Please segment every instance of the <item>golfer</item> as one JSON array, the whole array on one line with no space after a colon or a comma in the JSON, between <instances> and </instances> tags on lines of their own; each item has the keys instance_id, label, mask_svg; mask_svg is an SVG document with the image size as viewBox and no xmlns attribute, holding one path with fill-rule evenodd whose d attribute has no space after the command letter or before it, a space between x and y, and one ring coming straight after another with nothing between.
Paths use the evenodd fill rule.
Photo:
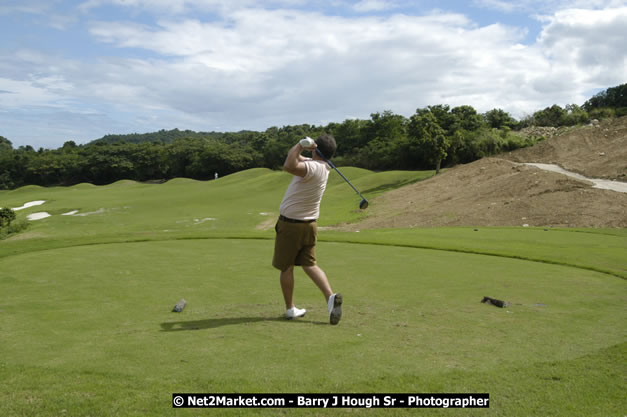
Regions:
<instances>
[{"instance_id":1,"label":"golfer","mask_svg":"<svg viewBox=\"0 0 627 417\"><path fill-rule=\"evenodd\" d=\"M325 190L331 168L316 151L316 147L328 160L334 155L337 146L334 137L330 135L323 135L315 141L308 137L303 139L290 149L284 163L284 170L294 176L284 196L280 206L280 215L275 227L276 233L273 266L281 271L280 281L286 308L286 318L291 319L304 316L307 310L296 308L293 302L294 278L294 265L301 266L304 271L324 294L328 307L330 323L335 326L341 319L342 294L333 293L325 273L317 264L315 254L315 247L317 239L317 220L319 216L321 199ZM301 155L304 149L312 152L312 158L306 158Z\"/></svg>"}]
</instances>

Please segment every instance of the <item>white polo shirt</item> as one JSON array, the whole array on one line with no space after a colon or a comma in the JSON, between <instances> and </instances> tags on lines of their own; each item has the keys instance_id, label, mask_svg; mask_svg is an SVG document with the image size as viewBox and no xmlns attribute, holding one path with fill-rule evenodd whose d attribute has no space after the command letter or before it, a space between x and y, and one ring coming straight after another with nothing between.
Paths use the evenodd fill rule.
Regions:
<instances>
[{"instance_id":1,"label":"white polo shirt","mask_svg":"<svg viewBox=\"0 0 627 417\"><path fill-rule=\"evenodd\" d=\"M304 161L307 171L305 177L294 176L285 194L280 206L280 214L291 219L304 220L309 220L318 219L320 211L320 203L325 190L329 174L331 168L325 161L311 160Z\"/></svg>"}]
</instances>

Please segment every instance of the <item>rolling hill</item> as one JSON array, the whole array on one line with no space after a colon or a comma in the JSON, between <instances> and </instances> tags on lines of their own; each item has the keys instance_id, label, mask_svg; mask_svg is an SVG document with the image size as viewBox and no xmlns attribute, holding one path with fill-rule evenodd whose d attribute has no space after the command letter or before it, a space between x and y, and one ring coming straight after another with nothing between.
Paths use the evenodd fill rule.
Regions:
<instances>
[{"instance_id":1,"label":"rolling hill","mask_svg":"<svg viewBox=\"0 0 627 417\"><path fill-rule=\"evenodd\" d=\"M359 223L339 227L345 230L454 226L512 226L622 228L627 226L627 193L593 188L592 183L524 164L540 162L555 164L586 176L621 181L627 180L627 116L598 124L580 127L551 138L532 147L454 167L435 177L391 191L373 200L368 217Z\"/></svg>"}]
</instances>

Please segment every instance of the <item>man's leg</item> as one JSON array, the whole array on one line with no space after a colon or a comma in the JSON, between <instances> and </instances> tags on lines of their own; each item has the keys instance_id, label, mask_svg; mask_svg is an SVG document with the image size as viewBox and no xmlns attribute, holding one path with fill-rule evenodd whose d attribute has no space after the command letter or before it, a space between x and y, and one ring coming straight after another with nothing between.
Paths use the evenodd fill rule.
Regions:
<instances>
[{"instance_id":1,"label":"man's leg","mask_svg":"<svg viewBox=\"0 0 627 417\"><path fill-rule=\"evenodd\" d=\"M293 301L294 279L294 267L290 266L285 270L280 273L280 281L285 303L287 311L294 306Z\"/></svg>"},{"instance_id":2,"label":"man's leg","mask_svg":"<svg viewBox=\"0 0 627 417\"><path fill-rule=\"evenodd\" d=\"M316 265L314 266L304 266L303 269L306 273L318 287L324 295L328 305L330 322L333 325L337 325L341 319L342 313L342 303L343 299L341 294L334 294L331 288L326 275L322 269Z\"/></svg>"},{"instance_id":3,"label":"man's leg","mask_svg":"<svg viewBox=\"0 0 627 417\"><path fill-rule=\"evenodd\" d=\"M330 298L333 293L325 273L319 266L315 265L313 266L303 266L303 269L305 272L322 292L324 294L326 301Z\"/></svg>"},{"instance_id":4,"label":"man's leg","mask_svg":"<svg viewBox=\"0 0 627 417\"><path fill-rule=\"evenodd\" d=\"M285 270L281 272L280 277L281 286L285 302L286 308L286 318L291 319L299 317L303 317L306 313L306 309L300 309L294 306L293 300L294 280L293 266L291 266Z\"/></svg>"}]
</instances>

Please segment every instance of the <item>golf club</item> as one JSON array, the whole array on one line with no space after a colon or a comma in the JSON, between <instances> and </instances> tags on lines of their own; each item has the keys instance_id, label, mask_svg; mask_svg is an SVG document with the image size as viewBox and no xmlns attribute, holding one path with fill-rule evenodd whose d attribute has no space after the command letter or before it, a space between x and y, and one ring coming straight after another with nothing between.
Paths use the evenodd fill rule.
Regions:
<instances>
[{"instance_id":1,"label":"golf club","mask_svg":"<svg viewBox=\"0 0 627 417\"><path fill-rule=\"evenodd\" d=\"M362 199L359 205L359 208L363 210L367 208L369 203L367 199L353 186L350 182L337 168L333 163L324 156L320 150L316 148L317 149L315 149L319 156L320 156L345 180Z\"/></svg>"}]
</instances>

